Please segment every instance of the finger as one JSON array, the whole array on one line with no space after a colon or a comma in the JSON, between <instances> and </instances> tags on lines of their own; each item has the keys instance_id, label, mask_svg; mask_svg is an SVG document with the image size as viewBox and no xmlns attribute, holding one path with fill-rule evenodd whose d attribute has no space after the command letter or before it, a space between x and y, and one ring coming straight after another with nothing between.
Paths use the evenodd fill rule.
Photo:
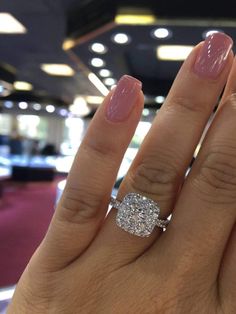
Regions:
<instances>
[{"instance_id":1,"label":"finger","mask_svg":"<svg viewBox=\"0 0 236 314\"><path fill-rule=\"evenodd\" d=\"M182 182L187 168L190 163L196 146L200 138L206 123L213 109L226 81L232 59L232 55L227 59L232 43L230 38L220 34L209 37L204 46L201 44L197 46L183 65L163 106L157 116L155 121L127 175L124 180L118 195L118 199L122 200L125 195L130 192L135 192L146 196L157 202L161 208L162 218L167 217L170 213L173 207L177 194ZM105 224L91 248L92 250L94 246L100 250L112 250L116 246L117 257L120 257L122 263L133 259L150 246L160 233L160 229L156 229L149 238L141 238L130 234L117 227L115 221L117 210L112 210L107 217ZM209 46L213 49L210 62L212 64L222 56L225 58L217 72L213 74L212 65L203 71L203 64L199 64L199 60Z\"/></svg>"},{"instance_id":2,"label":"finger","mask_svg":"<svg viewBox=\"0 0 236 314\"><path fill-rule=\"evenodd\" d=\"M236 224L234 224L232 232L229 238L228 242L224 251L223 259L221 264L219 277L219 291L222 300L225 300L225 304L232 305L235 307L236 293L236 271L235 267L236 263ZM231 70L227 85L225 89L224 94L222 98L222 106L225 102L228 97L236 92L236 57L234 60L234 65Z\"/></svg>"},{"instance_id":3,"label":"finger","mask_svg":"<svg viewBox=\"0 0 236 314\"><path fill-rule=\"evenodd\" d=\"M233 229L226 248L225 251L224 257L220 268L220 272L218 278L218 289L220 297L220 298L225 305L229 308L235 308L236 292L236 272L235 268L236 262L236 249L235 245L236 239L236 224L234 224L234 228Z\"/></svg>"},{"instance_id":4,"label":"finger","mask_svg":"<svg viewBox=\"0 0 236 314\"><path fill-rule=\"evenodd\" d=\"M54 216L48 232L39 252L44 260L44 264L48 267L57 268L63 267L80 255L89 245L97 233L106 213L112 188L114 184L120 164L126 149L129 144L141 115L143 104L143 95L141 91L141 83L137 80L129 76L124 76L120 81L114 92L110 93L96 114L80 147L67 180L66 186Z\"/></svg>"},{"instance_id":5,"label":"finger","mask_svg":"<svg viewBox=\"0 0 236 314\"><path fill-rule=\"evenodd\" d=\"M219 105L219 108L225 103L228 97L236 92L236 58L235 56L234 61L231 70L229 74L229 75L226 86L225 87L223 95L221 101Z\"/></svg>"},{"instance_id":6,"label":"finger","mask_svg":"<svg viewBox=\"0 0 236 314\"><path fill-rule=\"evenodd\" d=\"M181 257L188 252L189 259L195 257L194 262L196 267L206 267L211 270L206 273L214 279L218 273L224 250L227 243L236 219L236 143L235 139L236 129L236 97L233 93L220 107L207 134L199 154L185 183L175 208L175 212L172 221L162 240L168 244L168 250L169 254ZM178 240L178 247L173 248Z\"/></svg>"}]
</instances>

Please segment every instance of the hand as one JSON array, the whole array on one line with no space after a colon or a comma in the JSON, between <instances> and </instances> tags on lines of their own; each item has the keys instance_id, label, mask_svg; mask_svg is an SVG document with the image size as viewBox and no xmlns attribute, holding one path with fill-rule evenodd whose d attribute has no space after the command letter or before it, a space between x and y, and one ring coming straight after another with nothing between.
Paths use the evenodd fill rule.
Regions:
<instances>
[{"instance_id":1,"label":"hand","mask_svg":"<svg viewBox=\"0 0 236 314\"><path fill-rule=\"evenodd\" d=\"M162 220L173 212L172 219L165 232L156 226L150 237L140 237L130 234L115 224L116 209L112 209L106 217L111 192L121 160L137 126L143 107L143 96L140 82L128 76L123 77L116 88L107 97L97 112L81 145L68 178L66 187L45 238L31 260L19 282L8 314L79 313L113 314L118 313L165 313L169 314L210 313L236 313L236 230L235 226L236 210L236 96L231 94L236 90L236 60L233 66L232 40L224 34L213 34L195 48L182 66L165 102L155 120L121 186L117 197L120 201L129 192L139 193L159 203ZM189 174L185 179L186 171L209 118L226 82L227 86L213 122Z\"/></svg>"}]
</instances>

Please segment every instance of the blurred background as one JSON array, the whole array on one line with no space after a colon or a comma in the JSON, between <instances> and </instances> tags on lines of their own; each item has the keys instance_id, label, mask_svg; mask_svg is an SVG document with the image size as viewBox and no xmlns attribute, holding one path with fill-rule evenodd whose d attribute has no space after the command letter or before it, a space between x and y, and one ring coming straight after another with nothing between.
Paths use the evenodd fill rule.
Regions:
<instances>
[{"instance_id":1,"label":"blurred background","mask_svg":"<svg viewBox=\"0 0 236 314\"><path fill-rule=\"evenodd\" d=\"M145 96L145 108L134 137L122 163L114 189L115 193L151 124L163 103L170 87L182 63L194 46L212 32L225 32L235 39L236 33L235 2L226 0L223 6L212 0L189 2L178 0L171 2L161 0L157 1L107 0L0 0L0 7L0 314L5 313L7 304L11 298L14 288L31 256L41 241L47 229L54 211L55 205L63 190L73 159L91 119L110 89L114 88L120 77L125 73L134 76L143 82L143 89Z\"/></svg>"}]
</instances>

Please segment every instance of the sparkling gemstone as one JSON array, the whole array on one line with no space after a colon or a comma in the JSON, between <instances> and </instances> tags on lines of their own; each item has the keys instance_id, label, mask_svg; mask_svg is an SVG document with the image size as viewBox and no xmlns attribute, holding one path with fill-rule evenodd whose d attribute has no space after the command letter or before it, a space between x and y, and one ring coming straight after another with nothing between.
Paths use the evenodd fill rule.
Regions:
<instances>
[{"instance_id":1,"label":"sparkling gemstone","mask_svg":"<svg viewBox=\"0 0 236 314\"><path fill-rule=\"evenodd\" d=\"M117 225L126 231L138 236L144 237L148 237L152 232L157 222L160 210L157 204L153 201L141 195L134 193L130 193L125 196L119 207L117 215L116 220Z\"/></svg>"}]
</instances>

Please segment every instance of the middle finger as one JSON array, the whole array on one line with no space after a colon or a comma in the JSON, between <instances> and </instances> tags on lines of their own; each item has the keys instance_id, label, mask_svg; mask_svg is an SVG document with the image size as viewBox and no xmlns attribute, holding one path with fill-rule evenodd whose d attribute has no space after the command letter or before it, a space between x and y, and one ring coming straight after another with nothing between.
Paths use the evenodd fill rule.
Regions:
<instances>
[{"instance_id":1,"label":"middle finger","mask_svg":"<svg viewBox=\"0 0 236 314\"><path fill-rule=\"evenodd\" d=\"M231 50L232 44L231 38L221 33L217 33L208 37L204 43L200 43L192 52L182 66L165 102L157 116L153 124L121 186L117 197L120 201L128 192L136 192L154 200L159 204L161 211L161 219L165 218L171 213L179 190L185 174L201 135L226 82L233 58ZM128 233L116 226L115 219L118 210L112 209L106 219L104 225L91 247L106 257L105 252L114 252L114 246L121 262L125 263L133 260L152 244L157 238L161 230L157 227L149 238L141 238Z\"/></svg>"}]
</instances>

